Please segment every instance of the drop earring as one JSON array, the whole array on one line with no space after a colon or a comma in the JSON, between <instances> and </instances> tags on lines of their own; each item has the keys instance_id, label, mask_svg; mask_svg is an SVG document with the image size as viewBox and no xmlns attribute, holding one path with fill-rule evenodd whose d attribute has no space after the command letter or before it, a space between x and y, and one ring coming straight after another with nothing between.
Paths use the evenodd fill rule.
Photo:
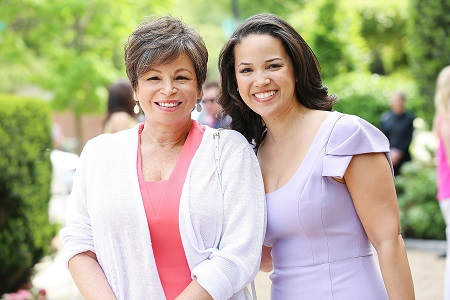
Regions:
<instances>
[{"instance_id":1,"label":"drop earring","mask_svg":"<svg viewBox=\"0 0 450 300\"><path fill-rule=\"evenodd\" d=\"M197 102L196 109L197 112L201 112L202 111L202 107L200 103L201 102Z\"/></svg>"},{"instance_id":2,"label":"drop earring","mask_svg":"<svg viewBox=\"0 0 450 300\"><path fill-rule=\"evenodd\" d=\"M134 108L133 109L133 110L135 114L139 114L140 110L138 103L138 101L136 101L135 104Z\"/></svg>"}]
</instances>

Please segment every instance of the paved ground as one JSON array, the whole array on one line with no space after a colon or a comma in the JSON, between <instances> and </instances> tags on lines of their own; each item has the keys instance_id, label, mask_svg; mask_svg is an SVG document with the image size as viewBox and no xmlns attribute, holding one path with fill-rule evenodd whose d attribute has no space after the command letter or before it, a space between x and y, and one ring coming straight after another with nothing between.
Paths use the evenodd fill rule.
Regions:
<instances>
[{"instance_id":1,"label":"paved ground","mask_svg":"<svg viewBox=\"0 0 450 300\"><path fill-rule=\"evenodd\" d=\"M445 251L445 241L406 240L406 244L416 293L416 300L442 300L443 280L445 263L444 259L437 256ZM45 258L42 262L36 266L37 273L33 280L34 287L46 289L49 300L79 300L83 299L80 295L75 285L72 280L69 272L62 263L60 254L58 251L54 256ZM255 283L259 300L270 300L270 281L268 277L269 274L260 272L257 277ZM50 215L56 221L61 221L61 217L58 211L64 210L62 204L65 199L54 199L50 209ZM54 245L60 249L60 243L59 239L54 239Z\"/></svg>"}]
</instances>

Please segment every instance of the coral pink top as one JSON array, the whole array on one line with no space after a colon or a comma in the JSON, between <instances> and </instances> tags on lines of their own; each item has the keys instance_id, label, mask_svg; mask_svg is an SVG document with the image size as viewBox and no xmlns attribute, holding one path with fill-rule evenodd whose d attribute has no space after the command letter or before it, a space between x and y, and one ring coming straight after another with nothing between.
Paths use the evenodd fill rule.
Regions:
<instances>
[{"instance_id":1,"label":"coral pink top","mask_svg":"<svg viewBox=\"0 0 450 300\"><path fill-rule=\"evenodd\" d=\"M168 300L176 298L187 286L192 280L181 239L179 228L179 205L182 189L190 163L201 142L205 128L196 121L192 121L192 126L176 164L168 180L160 181L145 181L142 172L142 164L139 138L137 164L138 178L145 211L147 218L151 239L153 252L160 279L165 295ZM140 138L144 125L142 122L139 132Z\"/></svg>"},{"instance_id":2,"label":"coral pink top","mask_svg":"<svg viewBox=\"0 0 450 300\"><path fill-rule=\"evenodd\" d=\"M437 200L439 201L447 199L450 199L450 166L449 168L450 158L446 156L444 146L444 142L440 136L438 136L439 141L439 145L437 149ZM437 132L441 131L439 128L442 124L441 119L438 119L438 128Z\"/></svg>"}]
</instances>

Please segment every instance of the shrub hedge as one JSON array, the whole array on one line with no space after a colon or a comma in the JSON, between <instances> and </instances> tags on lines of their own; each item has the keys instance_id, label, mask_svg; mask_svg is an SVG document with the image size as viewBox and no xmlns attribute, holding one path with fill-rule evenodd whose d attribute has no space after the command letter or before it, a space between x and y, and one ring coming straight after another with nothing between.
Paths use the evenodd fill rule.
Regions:
<instances>
[{"instance_id":1,"label":"shrub hedge","mask_svg":"<svg viewBox=\"0 0 450 300\"><path fill-rule=\"evenodd\" d=\"M439 1L433 0L409 0L408 39L409 39L408 58L411 67L410 69L413 76L418 87L420 97L424 99L421 109L428 124L431 124L434 114L434 107L433 103L437 76L440 71L445 67L450 64L450 57L449 53L450 45L450 14L448 13L450 9L450 1L446 0Z\"/></svg>"},{"instance_id":2,"label":"shrub hedge","mask_svg":"<svg viewBox=\"0 0 450 300\"><path fill-rule=\"evenodd\" d=\"M445 223L436 198L437 189L436 186L436 167L432 164L426 164L414 160L402 166L402 175L396 177L395 181L398 197L403 236L408 238L445 240Z\"/></svg>"},{"instance_id":3,"label":"shrub hedge","mask_svg":"<svg viewBox=\"0 0 450 300\"><path fill-rule=\"evenodd\" d=\"M397 91L401 91L405 93L407 99L406 104L406 109L414 112L416 116L421 117L420 105L416 87L412 79L400 74L385 76L361 72L354 72L337 76L331 80L324 82L329 88L329 92L338 95L339 101L334 107L335 110L345 113L356 115L366 120L376 126L379 126L380 117L383 112L389 109L389 99L392 92Z\"/></svg>"},{"instance_id":4,"label":"shrub hedge","mask_svg":"<svg viewBox=\"0 0 450 300\"><path fill-rule=\"evenodd\" d=\"M48 207L50 198L51 174L52 170L50 158L51 138L50 108L48 104L38 99L8 95L0 95L0 222L0 295L6 292L13 292L22 285L30 281L33 267L44 256L48 254L50 243L56 232L56 225L49 224Z\"/></svg>"}]
</instances>

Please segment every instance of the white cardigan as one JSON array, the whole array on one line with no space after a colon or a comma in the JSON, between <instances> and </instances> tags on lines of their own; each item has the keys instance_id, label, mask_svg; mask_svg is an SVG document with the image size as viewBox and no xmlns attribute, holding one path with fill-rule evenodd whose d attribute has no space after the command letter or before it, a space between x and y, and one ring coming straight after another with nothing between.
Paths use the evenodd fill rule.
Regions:
<instances>
[{"instance_id":1,"label":"white cardigan","mask_svg":"<svg viewBox=\"0 0 450 300\"><path fill-rule=\"evenodd\" d=\"M230 130L221 130L219 142L221 184L216 172L213 134L218 131L207 127L200 145L191 162L182 191L179 213L180 234L192 277L196 277L200 285L208 291L214 299L247 299L248 292L246 288L258 273L266 222L265 196L261 172L253 149L241 134ZM76 254L89 250L95 253L113 291L118 299L165 299L153 256L151 241L137 176L136 163L138 143L138 126L115 134L103 134L88 142L81 155L66 213L66 226L61 231L66 262Z\"/></svg>"}]
</instances>

